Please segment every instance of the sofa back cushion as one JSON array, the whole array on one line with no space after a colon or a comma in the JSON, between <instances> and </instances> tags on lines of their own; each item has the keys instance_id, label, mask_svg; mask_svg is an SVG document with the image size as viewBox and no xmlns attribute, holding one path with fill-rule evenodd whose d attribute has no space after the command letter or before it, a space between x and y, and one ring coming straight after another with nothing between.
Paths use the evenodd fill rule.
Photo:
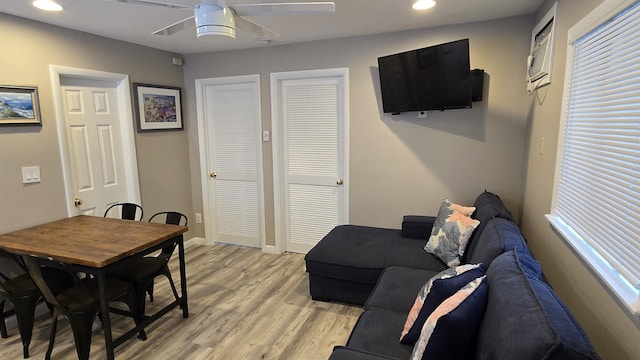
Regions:
<instances>
[{"instance_id":1,"label":"sofa back cushion","mask_svg":"<svg viewBox=\"0 0 640 360\"><path fill-rule=\"evenodd\" d=\"M512 250L497 257L488 268L487 275L489 287L487 306L478 336L476 359L482 360L497 359L546 360L599 359L587 336L562 302L548 285L535 276L531 276L529 255Z\"/></svg>"},{"instance_id":2,"label":"sofa back cushion","mask_svg":"<svg viewBox=\"0 0 640 360\"><path fill-rule=\"evenodd\" d=\"M502 201L499 196L487 191L483 191L476 199L474 203L475 211L472 215L473 218L479 220L480 224L475 230L468 242L467 247L462 256L461 261L463 263L469 262L469 254L473 253L477 244L477 239L483 232L489 220L493 218L500 218L513 221L513 217Z\"/></svg>"},{"instance_id":3,"label":"sofa back cushion","mask_svg":"<svg viewBox=\"0 0 640 360\"><path fill-rule=\"evenodd\" d=\"M496 257L504 252L514 249L523 254L530 254L528 247L517 225L511 221L500 218L491 218L486 223L483 231L476 240L476 245L473 249L473 253L468 254L467 262L472 264L481 263L489 266Z\"/></svg>"}]
</instances>

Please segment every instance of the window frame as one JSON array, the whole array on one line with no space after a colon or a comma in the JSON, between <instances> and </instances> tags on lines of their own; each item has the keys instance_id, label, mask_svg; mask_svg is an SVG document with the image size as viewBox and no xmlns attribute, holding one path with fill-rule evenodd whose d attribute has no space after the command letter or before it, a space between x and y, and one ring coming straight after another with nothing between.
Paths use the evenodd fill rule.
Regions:
<instances>
[{"instance_id":1,"label":"window frame","mask_svg":"<svg viewBox=\"0 0 640 360\"><path fill-rule=\"evenodd\" d=\"M568 244L577 256L594 275L617 302L634 323L640 329L640 291L632 287L588 244L583 240L557 215L556 210L562 162L564 155L565 133L567 122L573 74L573 65L575 57L575 42L597 28L635 4L638 0L606 0L585 17L568 30L567 52L561 118L559 129L559 134L551 213L544 215L563 241Z\"/></svg>"}]
</instances>

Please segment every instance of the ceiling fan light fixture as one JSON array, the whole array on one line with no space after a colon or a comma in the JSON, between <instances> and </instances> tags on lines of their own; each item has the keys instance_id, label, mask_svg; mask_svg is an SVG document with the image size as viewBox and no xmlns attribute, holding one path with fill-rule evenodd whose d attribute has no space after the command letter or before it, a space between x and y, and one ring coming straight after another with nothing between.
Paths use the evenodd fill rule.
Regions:
<instances>
[{"instance_id":1,"label":"ceiling fan light fixture","mask_svg":"<svg viewBox=\"0 0 640 360\"><path fill-rule=\"evenodd\" d=\"M234 16L232 12L229 8L216 5L203 3L197 6L194 10L196 25L196 33L198 38L211 35L220 35L232 38L236 38L235 21Z\"/></svg>"},{"instance_id":2,"label":"ceiling fan light fixture","mask_svg":"<svg viewBox=\"0 0 640 360\"><path fill-rule=\"evenodd\" d=\"M39 9L47 11L59 11L63 10L63 7L57 3L51 0L36 0L32 2L33 6Z\"/></svg>"},{"instance_id":3,"label":"ceiling fan light fixture","mask_svg":"<svg viewBox=\"0 0 640 360\"><path fill-rule=\"evenodd\" d=\"M434 7L437 3L433 0L416 0L412 6L413 9L418 10L425 10Z\"/></svg>"}]
</instances>

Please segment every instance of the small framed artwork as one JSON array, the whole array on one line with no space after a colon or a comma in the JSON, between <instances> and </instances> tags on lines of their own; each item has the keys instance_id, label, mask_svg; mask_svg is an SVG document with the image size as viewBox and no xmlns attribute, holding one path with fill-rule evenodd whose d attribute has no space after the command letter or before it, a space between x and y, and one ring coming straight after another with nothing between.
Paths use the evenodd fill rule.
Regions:
<instances>
[{"instance_id":1,"label":"small framed artwork","mask_svg":"<svg viewBox=\"0 0 640 360\"><path fill-rule=\"evenodd\" d=\"M138 132L180 130L184 128L183 124L181 104L181 88L175 87L135 83L133 83L134 91L135 104L137 112L137 126Z\"/></svg>"},{"instance_id":2,"label":"small framed artwork","mask_svg":"<svg viewBox=\"0 0 640 360\"><path fill-rule=\"evenodd\" d=\"M38 90L36 86L12 86L0 85L0 125L12 126L21 125L33 125L42 126L41 120L38 96Z\"/></svg>"}]
</instances>

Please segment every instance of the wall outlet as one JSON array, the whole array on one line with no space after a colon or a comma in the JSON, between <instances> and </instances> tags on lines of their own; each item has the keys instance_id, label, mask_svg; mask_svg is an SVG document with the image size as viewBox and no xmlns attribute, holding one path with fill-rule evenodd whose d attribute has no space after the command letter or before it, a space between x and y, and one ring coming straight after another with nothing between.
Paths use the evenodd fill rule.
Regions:
<instances>
[{"instance_id":1,"label":"wall outlet","mask_svg":"<svg viewBox=\"0 0 640 360\"><path fill-rule=\"evenodd\" d=\"M200 213L195 213L195 222L199 224L202 223L202 214Z\"/></svg>"}]
</instances>

